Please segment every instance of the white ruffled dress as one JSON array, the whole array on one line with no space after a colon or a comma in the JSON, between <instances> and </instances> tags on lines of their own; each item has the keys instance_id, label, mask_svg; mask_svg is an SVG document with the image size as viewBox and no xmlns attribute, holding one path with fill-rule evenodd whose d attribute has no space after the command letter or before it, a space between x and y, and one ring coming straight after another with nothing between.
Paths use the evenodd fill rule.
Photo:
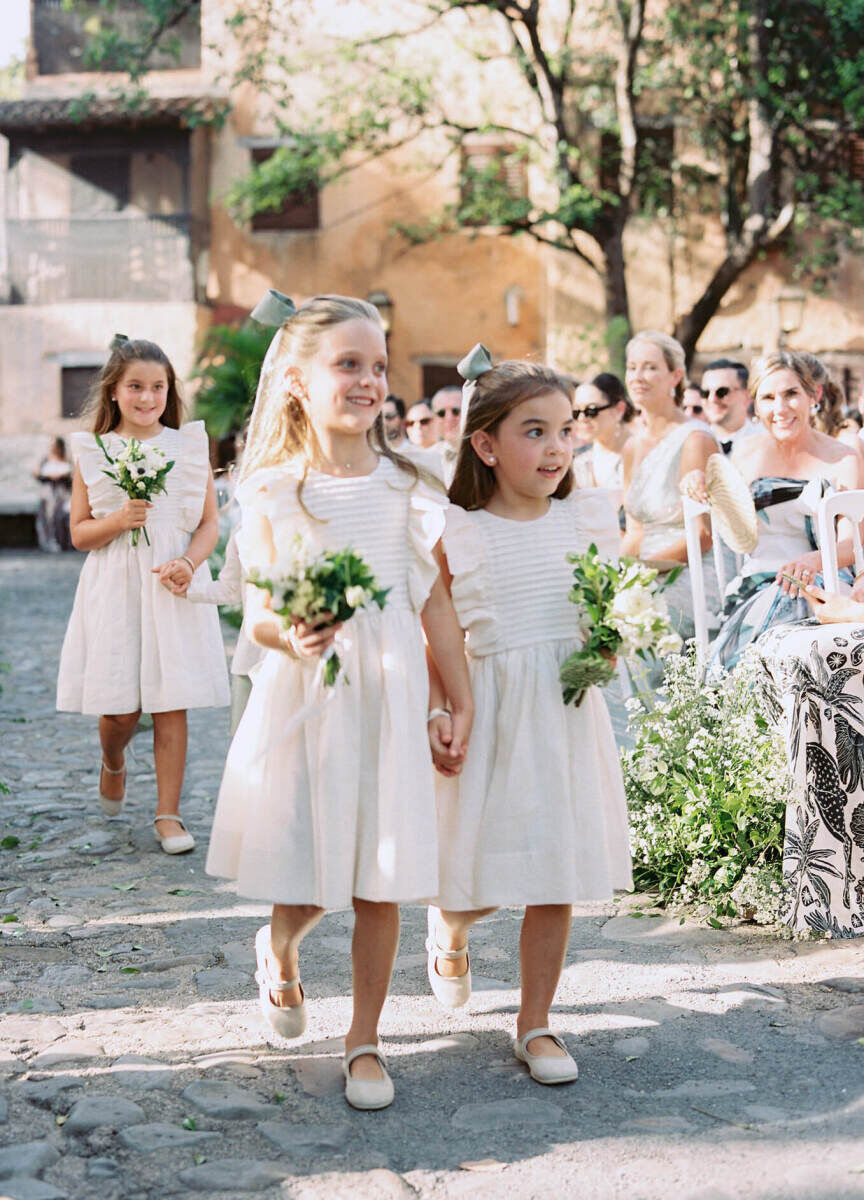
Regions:
<instances>
[{"instance_id":1,"label":"white ruffled dress","mask_svg":"<svg viewBox=\"0 0 864 1200\"><path fill-rule=\"evenodd\" d=\"M436 779L439 818L440 890L435 904L456 912L500 905L561 904L610 898L614 890L632 886L626 806L618 753L604 697L598 688L589 689L579 707L564 706L558 674L562 662L581 641L579 610L567 599L573 575L566 553L584 551L596 536L599 515L593 496L578 492L566 501L553 500L544 517L522 523L481 511L448 508L443 544L452 577L452 597L467 639L476 718L462 775Z\"/></svg>"},{"instance_id":2,"label":"white ruffled dress","mask_svg":"<svg viewBox=\"0 0 864 1200\"><path fill-rule=\"evenodd\" d=\"M207 862L208 874L235 879L241 895L283 904L310 904L333 910L348 907L353 897L374 901L407 902L429 899L438 888L435 795L427 733L428 677L420 615L439 572L431 554L444 525L442 498L382 457L371 475L346 479L310 472L298 502L296 473L288 467L256 471L237 491L244 517L238 541L245 570L262 554L251 533L261 515L268 519L276 547L300 531L325 550L352 548L368 562L380 587L390 588L385 608L362 610L347 621L335 640L344 675L331 690L316 678L316 660L302 662L270 649L253 673L252 693L228 755L217 806ZM305 710L311 713L298 727L295 718Z\"/></svg>"},{"instance_id":3,"label":"white ruffled dress","mask_svg":"<svg viewBox=\"0 0 864 1200\"><path fill-rule=\"evenodd\" d=\"M208 479L208 442L203 422L197 421L175 429L165 427L151 442L175 463L165 480L167 492L154 496L146 525L150 546L142 535L134 548L126 531L98 550L90 551L83 565L61 653L57 693L57 709L97 715L130 713L140 709L148 713L227 705L229 701L227 667L217 611L173 595L159 583L151 568L183 554L201 520ZM103 473L109 466L91 433L72 434L72 447L85 484L93 518L104 518L122 507L127 495ZM110 432L101 438L112 457L122 449L123 439ZM196 581L209 579L209 568L203 563L195 574Z\"/></svg>"}]
</instances>

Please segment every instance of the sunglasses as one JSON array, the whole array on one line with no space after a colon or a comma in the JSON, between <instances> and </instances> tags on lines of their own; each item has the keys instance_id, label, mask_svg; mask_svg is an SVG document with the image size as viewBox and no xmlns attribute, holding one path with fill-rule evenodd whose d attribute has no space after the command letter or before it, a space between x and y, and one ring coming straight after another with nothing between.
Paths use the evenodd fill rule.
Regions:
<instances>
[{"instance_id":1,"label":"sunglasses","mask_svg":"<svg viewBox=\"0 0 864 1200\"><path fill-rule=\"evenodd\" d=\"M438 418L444 418L446 415L457 416L461 415L461 406L457 407L453 406L448 408L446 407L434 410Z\"/></svg>"},{"instance_id":2,"label":"sunglasses","mask_svg":"<svg viewBox=\"0 0 864 1200\"><path fill-rule=\"evenodd\" d=\"M428 417L406 420L406 427L411 427L418 425L425 427L433 421L433 416Z\"/></svg>"},{"instance_id":3,"label":"sunglasses","mask_svg":"<svg viewBox=\"0 0 864 1200\"><path fill-rule=\"evenodd\" d=\"M700 389L701 393L703 399L707 399L713 394L716 398L721 400L727 397L734 389L728 386L723 386L715 389L713 391L705 389Z\"/></svg>"},{"instance_id":4,"label":"sunglasses","mask_svg":"<svg viewBox=\"0 0 864 1200\"><path fill-rule=\"evenodd\" d=\"M589 405L581 409L575 407L572 411L573 419L577 420L580 416L590 420L596 418L599 413L613 407L615 402L610 402L603 405Z\"/></svg>"},{"instance_id":5,"label":"sunglasses","mask_svg":"<svg viewBox=\"0 0 864 1200\"><path fill-rule=\"evenodd\" d=\"M694 404L686 403L683 407L689 410L693 414L702 414L704 410L702 405L698 404Z\"/></svg>"}]
</instances>

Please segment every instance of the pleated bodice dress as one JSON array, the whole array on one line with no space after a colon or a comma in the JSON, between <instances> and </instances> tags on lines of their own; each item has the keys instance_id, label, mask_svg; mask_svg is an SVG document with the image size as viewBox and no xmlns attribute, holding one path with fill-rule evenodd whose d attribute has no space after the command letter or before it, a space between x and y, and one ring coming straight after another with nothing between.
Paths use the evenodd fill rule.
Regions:
<instances>
[{"instance_id":1,"label":"pleated bodice dress","mask_svg":"<svg viewBox=\"0 0 864 1200\"><path fill-rule=\"evenodd\" d=\"M420 615L439 572L431 554L444 526L443 498L383 457L370 475L348 478L309 472L299 502L297 473L288 467L261 469L237 489L244 519L238 541L244 569L263 564L252 531L266 517L277 549L299 531L324 550L351 548L368 562L381 588L390 588L385 607L359 610L342 628L335 640L343 675L330 690L321 683L314 660L297 660L278 650L268 650L253 674L252 694L229 751L215 815L207 864L208 873L236 880L240 894L282 904L312 904L331 910L349 906L353 897L390 903L425 900L437 892L437 847L433 772L427 734L428 678Z\"/></svg>"},{"instance_id":2,"label":"pleated bodice dress","mask_svg":"<svg viewBox=\"0 0 864 1200\"><path fill-rule=\"evenodd\" d=\"M134 548L126 530L103 547L89 552L82 568L61 653L57 693L57 709L96 715L132 713L139 709L151 713L228 705L229 693L226 659L216 609L192 604L165 589L152 569L184 554L202 516L208 481L208 442L203 422L195 421L176 429L166 427L147 443L158 447L174 465L165 478L166 493L155 495L145 523L150 545L142 533ZM121 509L127 494L103 472L110 467L91 433L75 433L70 439L87 492L92 516L99 520ZM125 440L113 432L101 437L112 458L122 449ZM194 576L195 582L210 578L207 564L200 565Z\"/></svg>"},{"instance_id":3,"label":"pleated bodice dress","mask_svg":"<svg viewBox=\"0 0 864 1200\"><path fill-rule=\"evenodd\" d=\"M566 554L587 550L596 520L590 504L581 507L579 491L567 500L552 500L544 517L522 523L481 511L448 508L443 543L452 579L453 604L467 637L475 716L465 768L457 778L436 777L440 849L438 906L457 911L504 905L567 903L610 898L614 889L631 886L626 805L617 749L605 701L599 689L590 687L579 707L565 706L558 675L563 660L582 642L580 611L567 599L573 576Z\"/></svg>"}]
</instances>

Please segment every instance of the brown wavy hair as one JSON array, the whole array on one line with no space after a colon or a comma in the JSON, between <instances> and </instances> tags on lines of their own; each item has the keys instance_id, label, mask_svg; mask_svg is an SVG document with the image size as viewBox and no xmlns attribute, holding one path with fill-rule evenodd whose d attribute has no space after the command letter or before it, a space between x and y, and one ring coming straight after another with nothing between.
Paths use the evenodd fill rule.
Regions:
<instances>
[{"instance_id":1,"label":"brown wavy hair","mask_svg":"<svg viewBox=\"0 0 864 1200\"><path fill-rule=\"evenodd\" d=\"M778 350L756 360L752 366L748 385L751 397L755 402L759 386L771 374L780 369L787 369L795 374L804 390L811 399L815 399L818 391L817 383L813 376L810 366L803 355L786 350Z\"/></svg>"},{"instance_id":2,"label":"brown wavy hair","mask_svg":"<svg viewBox=\"0 0 864 1200\"><path fill-rule=\"evenodd\" d=\"M503 362L485 372L477 379L470 398L454 474L448 493L451 503L469 511L484 508L496 490L495 471L480 459L470 442L471 435L479 431L494 433L507 415L520 404L546 392L557 391L563 394L572 406L574 390L572 381L547 366L514 360ZM573 485L572 464L568 468L553 494L555 499L563 499L571 492Z\"/></svg>"},{"instance_id":3,"label":"brown wavy hair","mask_svg":"<svg viewBox=\"0 0 864 1200\"><path fill-rule=\"evenodd\" d=\"M845 396L841 387L832 377L823 362L815 355L800 351L799 356L808 367L815 384L822 389L821 398L814 410L812 421L814 428L829 436L836 436L844 422Z\"/></svg>"},{"instance_id":4,"label":"brown wavy hair","mask_svg":"<svg viewBox=\"0 0 864 1200\"><path fill-rule=\"evenodd\" d=\"M111 431L119 425L122 415L118 405L112 400L113 392L130 365L136 362L150 362L158 364L165 368L168 385L168 394L165 409L159 420L163 426L179 429L183 418L183 401L173 366L164 351L155 343L141 339L130 339L118 333L111 342L109 358L100 371L90 391L84 412L90 420L91 432L100 435Z\"/></svg>"}]
</instances>

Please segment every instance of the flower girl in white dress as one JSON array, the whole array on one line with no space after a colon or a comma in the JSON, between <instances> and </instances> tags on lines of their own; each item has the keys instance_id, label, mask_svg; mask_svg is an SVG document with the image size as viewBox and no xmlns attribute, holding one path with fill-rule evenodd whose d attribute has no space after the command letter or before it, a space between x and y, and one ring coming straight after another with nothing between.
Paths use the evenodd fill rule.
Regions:
<instances>
[{"instance_id":1,"label":"flower girl in white dress","mask_svg":"<svg viewBox=\"0 0 864 1200\"><path fill-rule=\"evenodd\" d=\"M152 342L116 336L108 360L97 380L93 400L93 432L71 435L78 462L74 473L70 519L72 541L76 549L90 552L83 566L61 654L57 694L57 709L98 715L102 757L99 788L101 809L107 816L120 813L126 791L124 754L142 710L153 715L158 800L155 821L156 836L166 854L189 852L195 843L178 816L187 744L186 709L227 705L229 698L225 655L216 611L193 607L180 600L194 577L210 579L206 561L218 538L217 505L203 421L181 425L182 404L173 367L163 351ZM131 498L104 472L111 467L96 439L99 434L107 452L115 459L128 438L159 450L172 465L165 478L165 491L149 501Z\"/></svg>"},{"instance_id":2,"label":"flower girl in white dress","mask_svg":"<svg viewBox=\"0 0 864 1200\"><path fill-rule=\"evenodd\" d=\"M426 901L438 892L434 774L426 734L428 689L423 630L436 656L453 708L453 759L458 764L469 734L472 712L462 634L433 554L443 526L443 495L419 478L417 468L389 451L380 414L387 394L385 337L376 308L364 301L336 296L318 296L295 309L288 299L272 292L252 314L265 323L281 324L263 366L236 495L243 513L238 542L244 570L266 569L300 532L319 550L352 550L363 558L387 593L385 608L360 609L344 626L294 622L288 631L267 605L267 592L248 588L245 627L266 652L254 678L252 693L228 755L214 822L207 871L236 880L240 894L273 902L272 920L256 936L260 1004L272 1027L284 1037L299 1037L306 1025L305 1000L299 977L299 944L327 909L354 908L352 1023L345 1040L346 1100L357 1108L381 1108L394 1097L376 1033L398 943L400 902ZM332 644L337 650L344 676L325 688L315 664Z\"/></svg>"},{"instance_id":3,"label":"flower girl in white dress","mask_svg":"<svg viewBox=\"0 0 864 1200\"><path fill-rule=\"evenodd\" d=\"M446 686L433 676L430 739L440 772L438 789L440 892L429 913L428 974L434 994L448 1008L465 1004L472 990L466 936L474 921L502 905L525 905L520 946L522 988L514 1051L539 1083L562 1083L576 1078L578 1068L563 1044L548 1028L549 1013L565 957L574 901L610 899L614 889L631 886L626 809L619 759L605 702L598 688L589 688L579 707L564 706L558 669L580 639L580 611L567 599L573 576L565 555L588 548L595 519L593 504L583 511L579 490L572 493L572 389L570 383L545 366L509 361L494 367L480 345L459 366L466 378L463 440L451 488L443 544L454 606L467 637L475 715L470 751L458 776L443 755L452 735Z\"/></svg>"}]
</instances>

